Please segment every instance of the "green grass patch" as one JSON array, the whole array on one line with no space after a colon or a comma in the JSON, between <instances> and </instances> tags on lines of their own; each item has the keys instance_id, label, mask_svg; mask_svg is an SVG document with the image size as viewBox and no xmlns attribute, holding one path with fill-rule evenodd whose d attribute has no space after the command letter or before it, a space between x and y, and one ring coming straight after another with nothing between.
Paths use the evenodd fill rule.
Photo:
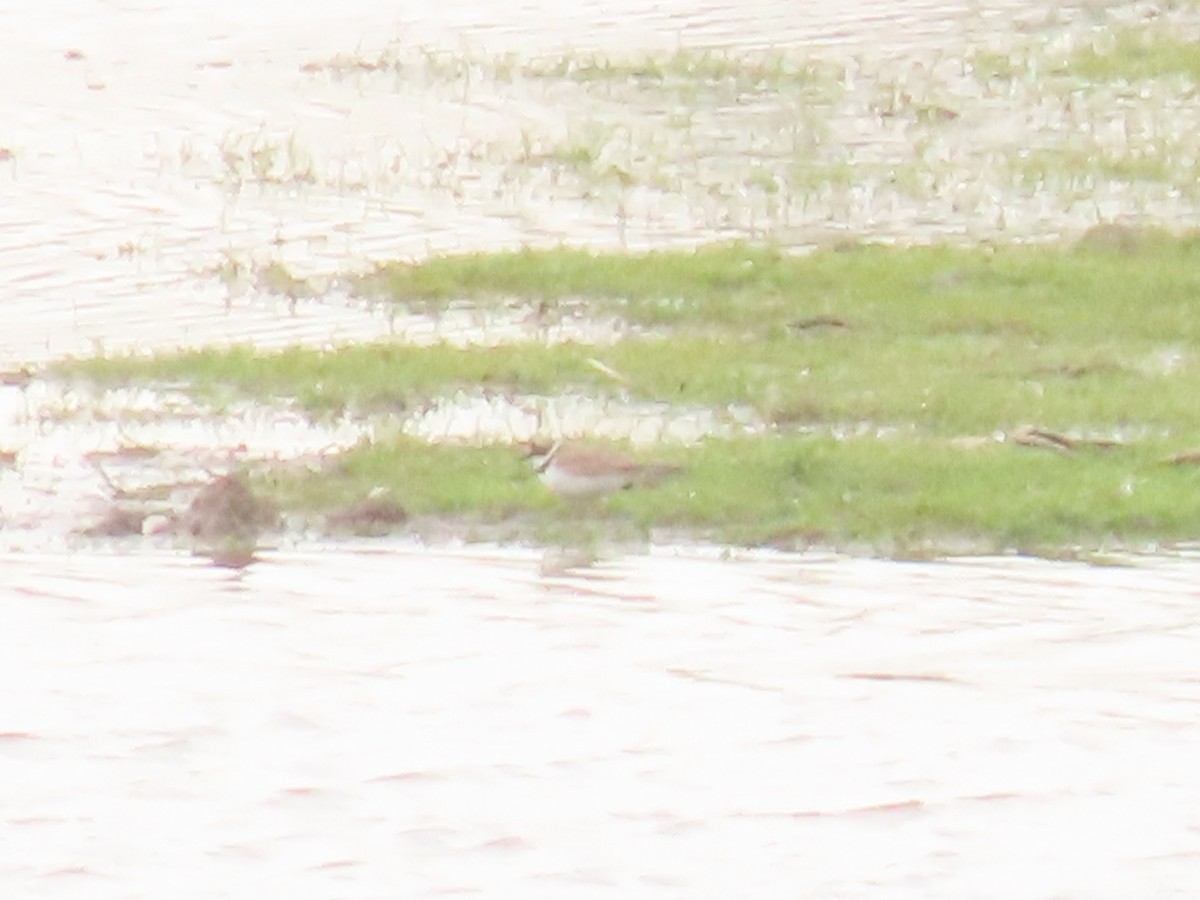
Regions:
<instances>
[{"instance_id":1,"label":"green grass patch","mask_svg":"<svg viewBox=\"0 0 1200 900\"><path fill-rule=\"evenodd\" d=\"M604 254L566 248L437 258L421 264L389 263L355 282L359 293L435 308L447 302L464 298L482 302L514 297L555 301L581 299L595 303L602 310L621 312L645 324L676 323L690 318L704 323L722 319L722 307L728 307L730 315L743 315L748 309L738 300L749 295L761 299L776 278L786 277L790 266L782 254L741 245L711 247L695 252L667 252L639 256Z\"/></svg>"},{"instance_id":2,"label":"green grass patch","mask_svg":"<svg viewBox=\"0 0 1200 900\"><path fill-rule=\"evenodd\" d=\"M528 68L527 75L548 79L574 81L586 84L626 82L655 89L688 85L698 88L719 88L735 92L758 91L778 91L790 87L807 88L832 81L832 70L823 71L822 65L812 60L776 52L754 53L699 49L681 49L669 55L650 55L624 59L605 56L571 55L533 62Z\"/></svg>"},{"instance_id":3,"label":"green grass patch","mask_svg":"<svg viewBox=\"0 0 1200 900\"><path fill-rule=\"evenodd\" d=\"M462 515L483 522L499 521L525 511L548 508L553 498L529 488L541 486L530 482L533 473L514 449L506 447L486 447L436 446L411 438L400 436L353 449L315 477L313 473L281 470L258 474L256 485L267 490L284 508L304 512L327 512L377 493L397 501L411 516Z\"/></svg>"},{"instance_id":4,"label":"green grass patch","mask_svg":"<svg viewBox=\"0 0 1200 900\"><path fill-rule=\"evenodd\" d=\"M562 250L459 257L385 268L378 274L397 301L472 301L484 305L513 296L586 312L619 315L660 328L660 334L630 338L610 348L530 342L491 348L360 346L329 352L305 349L259 354L245 347L165 356L80 360L57 370L113 383L132 381L187 382L211 396L290 397L313 411L396 411L461 390L551 394L565 391L717 407L751 405L766 419L793 425L872 424L943 436L1004 430L1027 421L1052 429L1109 435L1169 434L1181 440L1200 440L1200 366L1195 358L1200 339L1200 242L1109 227L1075 248L1021 247L987 250L870 248L800 257L738 245L631 257ZM602 374L595 361L623 375L623 382Z\"/></svg>"},{"instance_id":5,"label":"green grass patch","mask_svg":"<svg viewBox=\"0 0 1200 900\"><path fill-rule=\"evenodd\" d=\"M508 533L553 540L574 535L658 529L745 545L855 547L894 556L924 555L949 547L976 552L1060 552L1064 548L1134 547L1193 538L1200 532L1200 507L1179 500L1200 490L1200 469L1161 466L1161 445L1059 454L998 444L964 450L932 439L847 440L778 435L760 440L712 441L694 449L662 448L653 457L681 465L681 472L656 487L632 490L583 506L550 495L513 448L437 447L403 437L354 450L321 475L274 472L259 476L257 484L286 508L320 514L381 491L420 521L451 518L466 529L516 522L529 526Z\"/></svg>"},{"instance_id":6,"label":"green grass patch","mask_svg":"<svg viewBox=\"0 0 1200 900\"><path fill-rule=\"evenodd\" d=\"M861 542L902 552L962 537L979 546L1030 548L1067 544L1195 537L1199 521L1179 499L1195 491L1197 472L1158 464L1165 456L1200 445L1200 240L1106 225L1071 247L864 249L796 257L772 249L735 245L628 257L564 249L448 258L380 268L373 285L400 304L511 303L513 298L546 305L546 314L620 315L656 330L606 347L528 342L492 348L372 346L260 353L244 348L173 355L81 360L59 366L57 374L109 382L183 382L213 397L294 398L314 412L399 412L458 391L550 395L565 392L717 408L743 404L780 427L774 437L730 444L716 440L692 451L664 448L688 473L657 489L616 496L603 510L644 526L674 527L738 542ZM505 449L436 448L401 440L351 452L337 471L280 482L275 487L285 508L359 498L381 486L416 515L452 515L494 522L558 509ZM989 443L973 452L957 448L954 438L1009 433L1023 423L1080 437L1117 438L1128 446L1063 454Z\"/></svg>"},{"instance_id":7,"label":"green grass patch","mask_svg":"<svg viewBox=\"0 0 1200 900\"><path fill-rule=\"evenodd\" d=\"M711 529L722 539L748 543L861 545L902 555L962 543L976 550L1034 550L1077 543L1092 546L1113 542L1128 545L1146 541L1186 539L1200 533L1200 509L1179 499L1200 485L1200 472L1160 466L1158 448L1145 447L1058 454L998 444L967 450L926 439L855 440L791 439L709 444L694 454L686 479L665 485L659 498L635 501L657 504L647 520L667 519L677 524Z\"/></svg>"},{"instance_id":8,"label":"green grass patch","mask_svg":"<svg viewBox=\"0 0 1200 900\"><path fill-rule=\"evenodd\" d=\"M1068 62L1068 71L1091 81L1111 81L1120 79L1134 81L1173 75L1183 75L1195 80L1200 80L1200 44L1176 38L1164 33L1159 29L1126 29L1115 32L1109 44L1090 47L1077 53Z\"/></svg>"},{"instance_id":9,"label":"green grass patch","mask_svg":"<svg viewBox=\"0 0 1200 900\"><path fill-rule=\"evenodd\" d=\"M634 339L607 348L529 343L482 350L447 347L365 346L334 352L300 349L261 356L246 348L149 359L126 357L77 362L58 370L112 385L137 381L192 385L198 394L219 404L249 397L264 400L293 398L314 414L401 413L457 391L541 395L568 392L600 397L671 403L684 407L752 407L761 418L788 427L842 430L902 429L937 437L985 433L1031 422L1054 429L1114 437L1167 434L1200 441L1200 370L1192 363L1168 371L1178 351L1147 341L1123 343L1114 337L1086 346L1048 342L1021 327L971 319L945 324L936 332L893 332L862 327L809 337L787 333L756 339L711 335ZM594 365L596 361L624 377L617 381Z\"/></svg>"},{"instance_id":10,"label":"green grass patch","mask_svg":"<svg viewBox=\"0 0 1200 900\"><path fill-rule=\"evenodd\" d=\"M1165 337L1163 316L1187 330L1179 337L1200 335L1200 323L1191 313L1191 300L1200 284L1200 239L1151 235L1130 254L1093 247L1009 247L993 249L863 247L851 252L827 251L804 257L742 244L636 255L602 254L568 248L445 257L418 264L390 263L356 282L359 293L434 310L453 301L469 300L485 305L518 297L550 303L585 300L593 312L618 313L638 324L750 330L759 334L803 316L837 313L896 332L934 330L964 319L994 323L998 330L1015 321L1027 330L1067 340L1072 333L1085 340L1135 327L1137 333Z\"/></svg>"},{"instance_id":11,"label":"green grass patch","mask_svg":"<svg viewBox=\"0 0 1200 900\"><path fill-rule=\"evenodd\" d=\"M815 542L837 546L853 541L903 554L963 541L974 549L1031 551L1050 546L1183 539L1199 533L1200 511L1180 502L1180 492L1200 485L1199 474L1161 467L1149 448L1062 455L997 444L970 451L922 439L781 441L738 447L739 467L732 463L728 449L716 444L699 457L689 486L695 497L679 514L697 522L718 523L721 538L753 542ZM739 505L730 498L753 496L752 515L738 516Z\"/></svg>"},{"instance_id":12,"label":"green grass patch","mask_svg":"<svg viewBox=\"0 0 1200 900\"><path fill-rule=\"evenodd\" d=\"M977 80L985 84L994 79L1010 81L1027 71L1028 64L1023 60L1018 58L1014 52L1002 53L980 49L973 52L968 58L971 69Z\"/></svg>"},{"instance_id":13,"label":"green grass patch","mask_svg":"<svg viewBox=\"0 0 1200 900\"><path fill-rule=\"evenodd\" d=\"M1068 188L1074 183L1080 183L1080 190L1089 191L1097 180L1107 180L1131 182L1170 182L1178 178L1183 181L1164 148L1157 153L1147 152L1123 154L1100 152L1089 146L1075 149L1066 148L1037 150L1016 158L1010 165L1018 184L1030 187L1047 184ZM1085 178L1092 180L1083 184Z\"/></svg>"},{"instance_id":14,"label":"green grass patch","mask_svg":"<svg viewBox=\"0 0 1200 900\"><path fill-rule=\"evenodd\" d=\"M64 377L86 377L106 386L142 382L185 384L209 400L226 401L241 399L294 399L314 413L356 413L401 412L432 397L457 391L518 388L530 392L551 392L565 383L587 384L602 378L579 347L568 345L556 347L516 344L483 349L386 345L355 346L329 351L300 347L264 354L245 346L148 357L124 356L67 361L55 370Z\"/></svg>"}]
</instances>

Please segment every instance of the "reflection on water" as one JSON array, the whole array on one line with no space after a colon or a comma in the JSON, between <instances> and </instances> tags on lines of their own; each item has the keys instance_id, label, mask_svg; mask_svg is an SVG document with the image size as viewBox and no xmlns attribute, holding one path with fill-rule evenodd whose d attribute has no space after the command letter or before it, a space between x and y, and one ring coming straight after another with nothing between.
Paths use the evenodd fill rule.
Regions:
<instances>
[{"instance_id":1,"label":"reflection on water","mask_svg":"<svg viewBox=\"0 0 1200 900\"><path fill-rule=\"evenodd\" d=\"M432 551L400 543L280 551L239 576L176 556L16 555L1 559L0 796L4 796L0 894L19 897L238 896L428 897L461 892L497 896L746 896L1097 897L1170 896L1193 884L1200 858L1200 741L1196 562L1153 560L1113 569L1015 559L915 564L757 553L665 551L603 564L576 576L541 580L534 550Z\"/></svg>"}]
</instances>

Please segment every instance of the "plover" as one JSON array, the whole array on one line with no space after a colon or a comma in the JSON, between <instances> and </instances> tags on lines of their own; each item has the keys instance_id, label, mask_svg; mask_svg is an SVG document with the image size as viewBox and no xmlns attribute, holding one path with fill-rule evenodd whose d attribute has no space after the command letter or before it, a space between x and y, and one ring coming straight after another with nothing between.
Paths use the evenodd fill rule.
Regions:
<instances>
[{"instance_id":1,"label":"plover","mask_svg":"<svg viewBox=\"0 0 1200 900\"><path fill-rule=\"evenodd\" d=\"M586 445L566 444L561 440L552 443L536 442L527 445L527 455L541 481L552 491L563 496L582 497L611 493L638 485L653 485L678 469L677 467L661 464L642 464L616 451Z\"/></svg>"}]
</instances>

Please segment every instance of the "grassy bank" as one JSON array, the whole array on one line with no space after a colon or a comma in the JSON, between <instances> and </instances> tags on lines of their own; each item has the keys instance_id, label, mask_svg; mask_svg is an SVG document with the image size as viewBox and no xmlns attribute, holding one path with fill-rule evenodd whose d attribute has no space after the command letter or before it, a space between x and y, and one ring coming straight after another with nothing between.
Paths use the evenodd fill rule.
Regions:
<instances>
[{"instance_id":1,"label":"grassy bank","mask_svg":"<svg viewBox=\"0 0 1200 900\"><path fill-rule=\"evenodd\" d=\"M557 540L595 529L696 537L743 545L820 546L899 556L1015 550L1046 555L1124 547L1148 547L1192 540L1200 533L1200 513L1189 499L1200 492L1200 470L1165 464L1162 444L1058 453L993 443L968 448L924 437L884 440L775 435L765 439L715 440L693 448L659 448L646 456L683 465L683 472L655 488L625 492L595 505L582 506L551 497L510 447L433 446L404 437L355 451L333 468L316 475L267 472L257 480L283 507L302 513L329 512L380 489L408 512L418 532L449 517L459 536Z\"/></svg>"},{"instance_id":2,"label":"grassy bank","mask_svg":"<svg viewBox=\"0 0 1200 900\"><path fill-rule=\"evenodd\" d=\"M1063 547L1188 540L1200 534L1200 470L1163 461L1200 445L1200 315L1200 240L1106 226L1073 246L959 249L850 247L801 258L745 244L639 256L598 256L568 249L438 259L422 265L387 265L357 284L362 293L432 315L451 302L498 308L528 301L550 322L560 315L617 315L633 325L630 337L611 346L549 345L533 329L526 341L497 348L362 346L331 352L296 350L270 354L241 349L155 357L85 360L63 365L57 374L108 383L184 381L210 397L296 398L316 414L401 412L459 391L548 396L567 391L611 399L645 399L711 407L748 406L773 427L765 437L660 448L652 455L683 465L684 474L653 490L628 492L589 512L589 517L737 542L858 546L901 553L960 548L1051 551ZM439 447L397 437L354 451L330 470L304 475L267 474L263 481L287 508L312 511L335 508L381 487L414 517L450 516L481 527L570 519L505 447ZM1028 424L1070 438L1115 441L1118 446L1035 449L999 439Z\"/></svg>"}]
</instances>

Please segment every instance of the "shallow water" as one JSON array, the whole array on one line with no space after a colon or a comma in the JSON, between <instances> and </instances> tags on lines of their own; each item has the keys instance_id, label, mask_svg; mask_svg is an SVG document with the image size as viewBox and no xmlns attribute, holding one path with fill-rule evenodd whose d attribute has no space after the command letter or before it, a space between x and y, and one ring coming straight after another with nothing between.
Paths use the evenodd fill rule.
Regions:
<instances>
[{"instance_id":1,"label":"shallow water","mask_svg":"<svg viewBox=\"0 0 1200 900\"><path fill-rule=\"evenodd\" d=\"M136 394L76 407L39 384L0 388L0 450L17 450L16 466L0 473L0 798L0 895L19 897L430 897L451 894L527 897L1188 897L1200 876L1200 798L1195 559L1134 559L1121 568L1013 559L902 563L819 556L658 547L555 578L541 575L540 551L382 543L286 545L239 574L139 544L101 550L66 536L84 509L109 498L92 462L99 453L118 480L147 470L121 453L158 444L199 470L234 448L252 457L323 452L358 439L353 422L305 432L286 411L233 410L219 429L179 414L140 416ZM438 141L505 112L484 102L408 105L352 81L316 89L299 67L346 52L374 53L396 39L473 54L690 46L813 48L905 58L1041 20L1060 6L1031 2L685 3L436 3L396 10L376 3L306 4L281 15L269 5L0 0L0 149L0 364L8 367L82 352L235 342L328 344L393 334L395 319L345 298L296 302L216 275L216 266L283 260L303 273L339 272L354 262L560 240L612 245L612 227L526 196L517 210L466 204L377 180L400 122L417 112ZM296 131L321 168L343 159L345 188L228 184L220 153L253 150L256 134ZM708 239L707 233L649 225L630 240L663 245Z\"/></svg>"},{"instance_id":2,"label":"shallow water","mask_svg":"<svg viewBox=\"0 0 1200 900\"><path fill-rule=\"evenodd\" d=\"M0 698L1 892L19 897L250 896L324 897L565 896L1113 897L1190 895L1200 863L1200 747L1196 562L1143 560L1121 569L1010 559L908 564L762 553L661 550L557 578L539 578L536 551L487 549L431 553L408 544L281 550L239 576L176 557L90 553L6 556L0 563L4 694Z\"/></svg>"},{"instance_id":3,"label":"shallow water","mask_svg":"<svg viewBox=\"0 0 1200 900\"><path fill-rule=\"evenodd\" d=\"M684 47L761 48L923 66L976 40L1020 34L1069 6L1023 0L884 2L645 3L640 0L584 4L451 2L391 7L367 2L291 5L284 15L269 4L116 3L82 0L37 4L0 0L7 38L0 38L0 265L6 326L0 334L0 366L10 366L73 354L250 341L267 347L299 342L321 345L388 336L395 324L385 313L328 291L321 302L291 302L240 276L275 261L306 277L359 270L377 261L447 252L565 242L607 246L668 246L754 235L759 209L740 212L739 185L721 185L719 205L709 210L711 184L697 195L631 196L628 222L615 225L612 205L571 194L584 188L544 183L538 166L514 166L513 144L576 139L555 130L571 108L519 85L402 82L370 73L342 80L301 70L342 55L370 61L388 46L418 55L439 49L470 59L561 53L663 51ZM820 197L802 217L818 223L816 235L839 234L838 216L865 234L935 236L948 230L994 232L995 200L973 196L969 215L938 210L953 221L939 225L865 186L863 195ZM864 124L853 111L833 136L887 157L896 136L854 135ZM1070 211L1030 225L1037 234L1089 221ZM602 124L611 120L611 105L586 101ZM1086 215L1122 211L1101 198ZM991 112L987 121L1006 127L1012 112ZM894 66L878 77L901 78Z\"/></svg>"}]
</instances>

